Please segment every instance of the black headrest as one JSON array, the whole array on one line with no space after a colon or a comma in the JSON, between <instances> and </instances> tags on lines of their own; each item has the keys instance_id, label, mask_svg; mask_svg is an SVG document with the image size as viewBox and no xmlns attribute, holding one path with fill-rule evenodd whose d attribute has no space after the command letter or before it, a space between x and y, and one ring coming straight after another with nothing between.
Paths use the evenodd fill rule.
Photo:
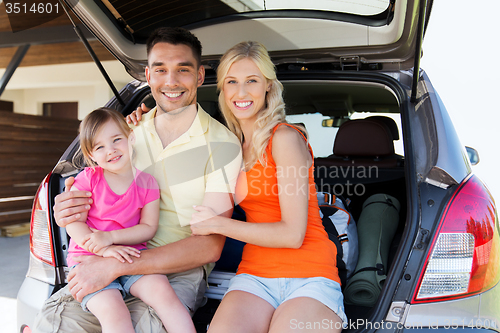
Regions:
<instances>
[{"instance_id":1,"label":"black headrest","mask_svg":"<svg viewBox=\"0 0 500 333\"><path fill-rule=\"evenodd\" d=\"M385 116L371 116L365 119L377 121L384 123L388 128L393 138L393 140L398 140L400 139L399 134L398 127L396 123L392 118Z\"/></svg>"},{"instance_id":2,"label":"black headrest","mask_svg":"<svg viewBox=\"0 0 500 333\"><path fill-rule=\"evenodd\" d=\"M387 126L381 122L367 119L359 119L349 121L341 125L336 136L333 151L334 155L341 156L388 156L394 154L393 138Z\"/></svg>"}]
</instances>

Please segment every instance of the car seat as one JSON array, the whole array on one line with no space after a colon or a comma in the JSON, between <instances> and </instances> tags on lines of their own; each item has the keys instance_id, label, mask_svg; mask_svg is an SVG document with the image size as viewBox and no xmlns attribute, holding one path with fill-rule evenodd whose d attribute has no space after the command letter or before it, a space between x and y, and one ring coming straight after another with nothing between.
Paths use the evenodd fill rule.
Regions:
<instances>
[{"instance_id":1,"label":"car seat","mask_svg":"<svg viewBox=\"0 0 500 333\"><path fill-rule=\"evenodd\" d=\"M402 157L395 153L393 141L395 138L393 133L385 122L385 120L367 118L354 120L349 121L341 125L336 136L333 148L333 154L325 158L318 158L315 163L316 167L323 165L326 166L374 166L388 168L399 167Z\"/></svg>"}]
</instances>

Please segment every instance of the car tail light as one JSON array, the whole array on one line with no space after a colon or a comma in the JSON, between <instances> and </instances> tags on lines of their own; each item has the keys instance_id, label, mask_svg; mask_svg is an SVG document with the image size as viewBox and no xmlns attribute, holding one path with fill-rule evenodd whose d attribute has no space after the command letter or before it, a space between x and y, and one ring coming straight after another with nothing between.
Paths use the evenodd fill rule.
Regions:
<instances>
[{"instance_id":1,"label":"car tail light","mask_svg":"<svg viewBox=\"0 0 500 333\"><path fill-rule=\"evenodd\" d=\"M37 258L48 264L55 266L55 262L53 249L51 228L49 214L49 205L48 182L50 175L49 173L39 186L36 194L33 205L31 219L30 242L30 249L32 254Z\"/></svg>"},{"instance_id":2,"label":"car tail light","mask_svg":"<svg viewBox=\"0 0 500 333\"><path fill-rule=\"evenodd\" d=\"M470 176L460 185L452 196L445 209L439 224L416 289L414 295L412 303L435 302L477 294L494 286L499 280L499 237L497 215L494 200L484 184L475 176Z\"/></svg>"},{"instance_id":3,"label":"car tail light","mask_svg":"<svg viewBox=\"0 0 500 333\"><path fill-rule=\"evenodd\" d=\"M24 326L22 330L22 333L32 333L32 331L28 326Z\"/></svg>"}]
</instances>

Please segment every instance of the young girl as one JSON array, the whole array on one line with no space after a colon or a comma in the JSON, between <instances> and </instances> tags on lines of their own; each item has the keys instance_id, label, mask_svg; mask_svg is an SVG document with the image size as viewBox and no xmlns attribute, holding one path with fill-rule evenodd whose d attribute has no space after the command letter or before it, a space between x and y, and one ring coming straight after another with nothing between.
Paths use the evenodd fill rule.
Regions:
<instances>
[{"instance_id":1,"label":"young girl","mask_svg":"<svg viewBox=\"0 0 500 333\"><path fill-rule=\"evenodd\" d=\"M80 124L80 147L87 166L76 178L72 190L91 191L94 202L89 211L78 222L68 225L66 229L71 238L67 261L69 267L77 264L72 258L82 255L99 255L105 257L113 257L123 262L132 262L132 257L140 257L139 251L146 248L146 242L154 236L158 227L159 211L159 189L155 179L150 175L139 171L132 166L130 153L131 149L129 139L133 140L133 136L122 115L112 109L100 108L89 114ZM196 332L191 318L171 287L165 275L136 275L120 277L105 288L85 297L81 303L83 310L92 312L98 319L104 332L135 333L129 312L123 300L126 295L130 294L136 296L155 309L168 332Z\"/></svg>"},{"instance_id":2,"label":"young girl","mask_svg":"<svg viewBox=\"0 0 500 333\"><path fill-rule=\"evenodd\" d=\"M297 323L314 322L328 323L328 328L323 327L311 331L340 332L346 320L336 264L336 249L322 226L314 183L312 151L302 130L287 123L285 119L285 106L282 96L282 84L277 80L274 66L264 46L256 42L243 42L229 49L221 59L217 72L220 107L230 130L241 139L245 168L237 180L235 200L246 213L247 223L216 215L209 207L196 206L197 213L193 214L191 228L194 235L219 234L246 242L237 274L231 281L228 289L209 327L209 332L289 332L297 327Z\"/></svg>"}]
</instances>

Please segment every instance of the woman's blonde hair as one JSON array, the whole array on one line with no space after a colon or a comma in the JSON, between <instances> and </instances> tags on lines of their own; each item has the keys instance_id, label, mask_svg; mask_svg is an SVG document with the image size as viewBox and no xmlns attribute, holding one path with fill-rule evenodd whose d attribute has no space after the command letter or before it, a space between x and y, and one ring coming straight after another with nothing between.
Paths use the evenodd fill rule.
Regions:
<instances>
[{"instance_id":1,"label":"woman's blonde hair","mask_svg":"<svg viewBox=\"0 0 500 333\"><path fill-rule=\"evenodd\" d=\"M114 121L126 137L128 137L131 131L123 116L118 111L108 108L102 107L93 111L84 118L79 127L80 135L80 148L73 159L73 163L79 167L83 166L83 162L88 166L95 166L96 164L91 157L95 142L95 138L105 123L111 120Z\"/></svg>"},{"instance_id":2,"label":"woman's blonde hair","mask_svg":"<svg viewBox=\"0 0 500 333\"><path fill-rule=\"evenodd\" d=\"M267 157L265 151L275 126L280 123L286 122L285 115L285 104L282 97L283 91L283 85L278 80L276 76L276 70L273 64L265 46L258 42L252 41L246 41L238 44L229 49L221 58L217 71L217 87L219 91L219 105L228 127L241 141L250 139L253 143L251 151L251 155L247 160L247 167L253 166L257 160L265 167ZM253 138L244 138L239 122L226 104L223 90L224 80L232 64L243 59L249 59L253 61L271 85L270 89L266 95L266 101L265 108L259 112L258 117L254 125Z\"/></svg>"}]
</instances>

